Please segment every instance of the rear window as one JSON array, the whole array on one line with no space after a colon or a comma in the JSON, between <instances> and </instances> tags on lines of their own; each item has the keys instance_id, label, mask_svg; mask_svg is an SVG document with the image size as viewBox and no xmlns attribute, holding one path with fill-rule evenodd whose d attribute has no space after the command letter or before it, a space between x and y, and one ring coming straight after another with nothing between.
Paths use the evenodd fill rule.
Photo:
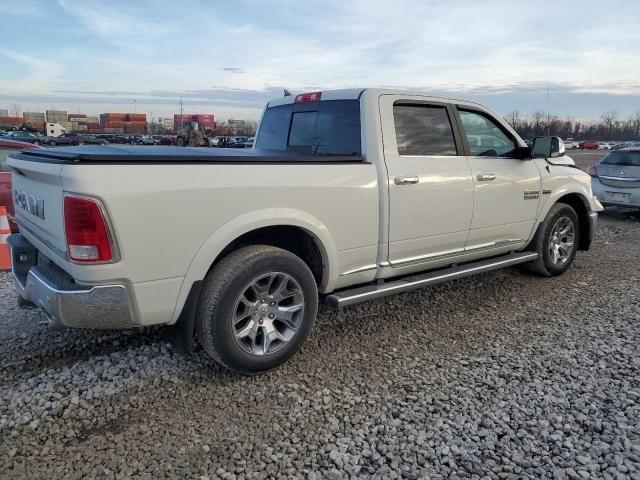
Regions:
<instances>
[{"instance_id":1,"label":"rear window","mask_svg":"<svg viewBox=\"0 0 640 480\"><path fill-rule=\"evenodd\" d=\"M604 158L600 163L607 165L634 166L640 167L640 152L625 152L620 151L611 153Z\"/></svg>"},{"instance_id":2,"label":"rear window","mask_svg":"<svg viewBox=\"0 0 640 480\"><path fill-rule=\"evenodd\" d=\"M256 148L290 151L316 155L326 155L357 156L361 155L360 106L358 100L333 100L283 105L269 108L265 111L255 143Z\"/></svg>"}]
</instances>

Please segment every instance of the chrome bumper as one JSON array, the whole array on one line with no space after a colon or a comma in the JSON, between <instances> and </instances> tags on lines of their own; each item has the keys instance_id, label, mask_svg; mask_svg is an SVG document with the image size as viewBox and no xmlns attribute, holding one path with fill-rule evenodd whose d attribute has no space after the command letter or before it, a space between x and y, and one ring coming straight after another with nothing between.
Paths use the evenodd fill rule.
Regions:
<instances>
[{"instance_id":1,"label":"chrome bumper","mask_svg":"<svg viewBox=\"0 0 640 480\"><path fill-rule=\"evenodd\" d=\"M25 300L32 303L43 310L52 326L100 329L127 328L135 326L131 312L129 295L125 285L105 285L85 286L77 285L62 270L51 264L43 264L37 260L38 252L21 234L10 236L8 241L12 254L12 271L19 295Z\"/></svg>"}]
</instances>

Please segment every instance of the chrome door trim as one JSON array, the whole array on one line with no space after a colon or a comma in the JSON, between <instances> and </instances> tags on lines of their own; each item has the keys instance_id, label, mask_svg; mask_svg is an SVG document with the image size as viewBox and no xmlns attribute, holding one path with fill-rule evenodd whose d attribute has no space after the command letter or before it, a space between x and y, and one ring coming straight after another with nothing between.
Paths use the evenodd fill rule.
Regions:
<instances>
[{"instance_id":1,"label":"chrome door trim","mask_svg":"<svg viewBox=\"0 0 640 480\"><path fill-rule=\"evenodd\" d=\"M520 239L506 239L500 241L484 243L466 247L448 250L425 255L404 258L397 260L389 261L388 264L393 267L398 267L406 264L415 263L426 260L438 259L450 256L458 256L463 253L480 250L506 246L523 242L526 240ZM380 266L386 266L384 261Z\"/></svg>"},{"instance_id":2,"label":"chrome door trim","mask_svg":"<svg viewBox=\"0 0 640 480\"><path fill-rule=\"evenodd\" d=\"M418 262L420 261L434 259L451 255L464 252L464 248L458 248L454 249L423 255L403 258L398 260L390 260L389 263L392 267L394 267L410 263Z\"/></svg>"},{"instance_id":3,"label":"chrome door trim","mask_svg":"<svg viewBox=\"0 0 640 480\"><path fill-rule=\"evenodd\" d=\"M372 270L377 269L377 265L375 264L370 264L372 265L367 265L350 270L347 271L339 274L339 276L344 276L353 274L360 273Z\"/></svg>"}]
</instances>

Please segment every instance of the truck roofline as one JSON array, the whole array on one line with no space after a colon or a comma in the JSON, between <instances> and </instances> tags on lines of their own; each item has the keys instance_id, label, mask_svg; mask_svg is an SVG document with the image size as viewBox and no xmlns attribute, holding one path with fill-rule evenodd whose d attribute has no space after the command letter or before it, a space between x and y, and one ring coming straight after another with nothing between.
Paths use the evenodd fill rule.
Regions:
<instances>
[{"instance_id":1,"label":"truck roofline","mask_svg":"<svg viewBox=\"0 0 640 480\"><path fill-rule=\"evenodd\" d=\"M487 111L487 107L477 102L466 99L436 95L423 91L382 88L354 88L352 89L343 89L315 90L322 93L320 101L337 100L357 100L365 93L376 96L387 95L401 95L427 97L433 99L451 103L456 102L477 106ZM266 108L294 103L298 94L291 95L273 99L267 103Z\"/></svg>"}]
</instances>

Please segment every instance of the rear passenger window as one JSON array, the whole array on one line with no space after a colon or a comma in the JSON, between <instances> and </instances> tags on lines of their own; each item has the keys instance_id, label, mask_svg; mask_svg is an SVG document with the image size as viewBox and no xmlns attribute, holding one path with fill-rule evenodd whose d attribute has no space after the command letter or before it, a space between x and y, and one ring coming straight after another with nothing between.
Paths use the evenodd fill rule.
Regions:
<instances>
[{"instance_id":1,"label":"rear passenger window","mask_svg":"<svg viewBox=\"0 0 640 480\"><path fill-rule=\"evenodd\" d=\"M454 156L458 154L456 146L452 127L446 107L436 106L394 105L393 109L398 153L402 155L425 156Z\"/></svg>"}]
</instances>

